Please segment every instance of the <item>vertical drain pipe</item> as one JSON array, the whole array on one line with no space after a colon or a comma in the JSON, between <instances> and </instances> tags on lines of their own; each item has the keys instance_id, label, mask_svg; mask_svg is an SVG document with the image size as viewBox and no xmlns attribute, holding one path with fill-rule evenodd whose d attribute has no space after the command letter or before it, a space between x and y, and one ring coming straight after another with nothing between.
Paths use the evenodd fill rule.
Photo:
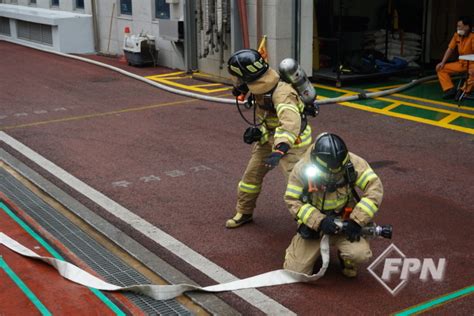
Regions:
<instances>
[{"instance_id":1,"label":"vertical drain pipe","mask_svg":"<svg viewBox=\"0 0 474 316\"><path fill-rule=\"evenodd\" d=\"M263 10L262 4L262 0L257 0L256 5L256 26L257 44L257 48L261 40L263 35L262 32L262 8Z\"/></svg>"},{"instance_id":2,"label":"vertical drain pipe","mask_svg":"<svg viewBox=\"0 0 474 316\"><path fill-rule=\"evenodd\" d=\"M291 3L293 3L293 7L292 9L294 18L293 21L294 21L293 28L293 51L294 59L300 62L300 57L301 35L301 0L296 0Z\"/></svg>"},{"instance_id":3,"label":"vertical drain pipe","mask_svg":"<svg viewBox=\"0 0 474 316\"><path fill-rule=\"evenodd\" d=\"M100 36L99 32L98 19L97 15L98 13L96 0L91 0L91 9L93 25L94 43L94 48L97 53L99 53L101 49L100 44Z\"/></svg>"},{"instance_id":4,"label":"vertical drain pipe","mask_svg":"<svg viewBox=\"0 0 474 316\"><path fill-rule=\"evenodd\" d=\"M238 0L239 17L240 17L242 33L243 40L243 44L244 48L250 48L249 41L248 23L247 19L247 15L246 0Z\"/></svg>"},{"instance_id":5,"label":"vertical drain pipe","mask_svg":"<svg viewBox=\"0 0 474 316\"><path fill-rule=\"evenodd\" d=\"M197 62L197 53L198 49L197 45L197 32L196 27L197 23L196 18L196 9L194 0L184 0L184 34L185 38L184 45L184 56L186 72L191 74L198 67Z\"/></svg>"}]
</instances>

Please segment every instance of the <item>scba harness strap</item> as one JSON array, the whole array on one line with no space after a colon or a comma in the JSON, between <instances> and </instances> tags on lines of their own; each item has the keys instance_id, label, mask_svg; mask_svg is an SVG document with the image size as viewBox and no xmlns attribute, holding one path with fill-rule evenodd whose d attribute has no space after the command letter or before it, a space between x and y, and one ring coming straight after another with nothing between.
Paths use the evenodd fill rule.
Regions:
<instances>
[{"instance_id":1,"label":"scba harness strap","mask_svg":"<svg viewBox=\"0 0 474 316\"><path fill-rule=\"evenodd\" d=\"M277 113L275 106L273 102L273 94L276 89L278 84L268 92L263 94L263 104L257 104L262 109L273 113ZM305 110L307 105L304 105L303 110L304 111L300 111L301 123L300 131L297 139L297 143L301 135L305 130L307 126L308 122L307 115ZM247 101L250 103L250 106L254 106L254 123L256 120L255 114L256 116L255 110L257 105L255 95L251 93ZM269 128L266 124L265 117L262 121L261 125L265 125L266 128ZM280 80L279 82L285 82Z\"/></svg>"}]
</instances>

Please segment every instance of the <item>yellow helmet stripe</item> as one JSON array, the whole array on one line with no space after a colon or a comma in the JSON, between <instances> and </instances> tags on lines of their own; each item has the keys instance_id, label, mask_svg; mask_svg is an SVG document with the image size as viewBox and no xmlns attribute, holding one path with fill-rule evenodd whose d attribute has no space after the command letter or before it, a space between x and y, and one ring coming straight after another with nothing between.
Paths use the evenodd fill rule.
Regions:
<instances>
[{"instance_id":1,"label":"yellow helmet stripe","mask_svg":"<svg viewBox=\"0 0 474 316\"><path fill-rule=\"evenodd\" d=\"M239 68L232 65L230 65L230 69L241 76L243 76L242 72Z\"/></svg>"}]
</instances>

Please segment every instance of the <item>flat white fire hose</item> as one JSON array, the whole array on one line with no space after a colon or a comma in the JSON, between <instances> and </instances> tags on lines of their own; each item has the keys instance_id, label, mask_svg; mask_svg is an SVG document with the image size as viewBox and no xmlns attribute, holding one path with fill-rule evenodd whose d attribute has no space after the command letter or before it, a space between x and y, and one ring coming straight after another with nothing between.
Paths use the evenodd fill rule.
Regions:
<instances>
[{"instance_id":1,"label":"flat white fire hose","mask_svg":"<svg viewBox=\"0 0 474 316\"><path fill-rule=\"evenodd\" d=\"M21 43L21 45L27 47L35 49L41 51L81 61L92 64L115 71L129 77L143 82L163 90L176 94L184 96L203 100L212 102L225 103L235 105L235 98L222 98L209 96L182 90L165 85L146 78L116 67L97 61L79 56L74 55L55 51L47 49L37 47L26 43ZM2 39L2 40L16 44L19 44L11 40L6 39ZM245 104L242 101L241 104Z\"/></svg>"},{"instance_id":2,"label":"flat white fire hose","mask_svg":"<svg viewBox=\"0 0 474 316\"><path fill-rule=\"evenodd\" d=\"M142 284L123 287L112 284L104 281L68 262L54 258L40 256L33 251L27 248L5 234L0 232L0 244L2 244L18 254L45 262L57 269L60 275L69 280L87 287L95 288L99 290L112 291L130 291L148 296L158 300L165 300L174 298L188 291L220 292L262 287L303 282L309 282L316 281L324 275L329 264L329 238L326 234L321 238L320 249L323 263L318 273L311 275L304 274L282 269L261 274L251 277L226 283L203 287L188 284L162 285Z\"/></svg>"},{"instance_id":3,"label":"flat white fire hose","mask_svg":"<svg viewBox=\"0 0 474 316\"><path fill-rule=\"evenodd\" d=\"M20 44L24 46L45 52L61 56L78 60L92 64L115 71L124 75L146 83L160 89L176 94L184 96L203 100L212 102L225 103L235 105L235 98L222 98L209 96L178 89L159 83L124 70L107 64L83 57L51 50L42 48L25 43ZM414 80L409 83L396 88L375 92L368 93L364 92L355 95L333 98L329 98L315 101L315 104L320 105L353 101L361 100L380 97L403 91L416 85L431 80L436 79L437 75L433 75ZM2 40L18 44L17 42L3 38ZM239 104L244 104L248 102L239 102Z\"/></svg>"}]
</instances>

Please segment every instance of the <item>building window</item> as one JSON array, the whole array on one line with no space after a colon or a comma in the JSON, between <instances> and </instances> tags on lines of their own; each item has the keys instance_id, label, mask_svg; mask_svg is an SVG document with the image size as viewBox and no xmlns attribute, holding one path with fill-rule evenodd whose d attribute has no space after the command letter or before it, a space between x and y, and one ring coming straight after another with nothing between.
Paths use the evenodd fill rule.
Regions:
<instances>
[{"instance_id":1,"label":"building window","mask_svg":"<svg viewBox=\"0 0 474 316\"><path fill-rule=\"evenodd\" d=\"M37 1L35 0L31 0L29 1L30 5L36 5Z\"/></svg>"},{"instance_id":2,"label":"building window","mask_svg":"<svg viewBox=\"0 0 474 316\"><path fill-rule=\"evenodd\" d=\"M84 0L76 0L75 2L76 6L75 5L76 9L84 9Z\"/></svg>"},{"instance_id":3,"label":"building window","mask_svg":"<svg viewBox=\"0 0 474 316\"><path fill-rule=\"evenodd\" d=\"M10 27L10 23L9 19L4 17L0 17L0 34L4 35L11 36Z\"/></svg>"},{"instance_id":4,"label":"building window","mask_svg":"<svg viewBox=\"0 0 474 316\"><path fill-rule=\"evenodd\" d=\"M59 6L59 0L52 0L51 3L52 6Z\"/></svg>"},{"instance_id":5,"label":"building window","mask_svg":"<svg viewBox=\"0 0 474 316\"><path fill-rule=\"evenodd\" d=\"M132 0L120 0L120 14L123 15L132 15Z\"/></svg>"},{"instance_id":6,"label":"building window","mask_svg":"<svg viewBox=\"0 0 474 316\"><path fill-rule=\"evenodd\" d=\"M155 18L158 19L170 19L170 7L169 3L166 3L166 0L155 0Z\"/></svg>"}]
</instances>

